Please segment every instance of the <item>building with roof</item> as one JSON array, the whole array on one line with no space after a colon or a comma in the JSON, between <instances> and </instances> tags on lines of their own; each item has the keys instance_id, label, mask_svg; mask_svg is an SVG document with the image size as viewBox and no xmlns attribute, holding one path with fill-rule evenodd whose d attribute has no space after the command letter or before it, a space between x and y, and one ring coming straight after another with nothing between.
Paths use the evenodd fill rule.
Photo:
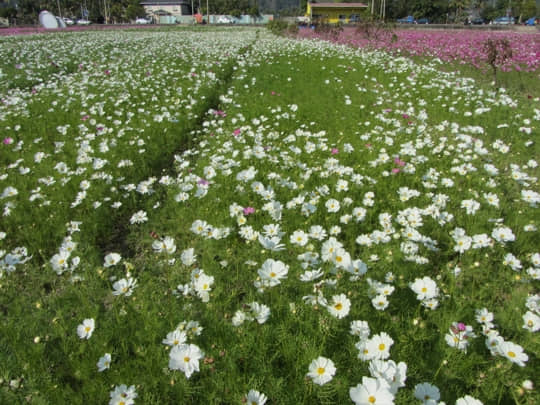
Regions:
<instances>
[{"instance_id":1,"label":"building with roof","mask_svg":"<svg viewBox=\"0 0 540 405\"><path fill-rule=\"evenodd\" d=\"M146 13L154 22L161 23L172 23L181 21L183 17L187 16L191 17L192 15L191 0L140 0L140 5L144 7Z\"/></svg>"},{"instance_id":2,"label":"building with roof","mask_svg":"<svg viewBox=\"0 0 540 405\"><path fill-rule=\"evenodd\" d=\"M340 22L344 23L355 22L359 20L359 15L368 8L368 5L363 3L332 3L328 2L324 3L314 3L308 2L306 14L310 19L312 21L322 19L330 23L336 23Z\"/></svg>"}]
</instances>

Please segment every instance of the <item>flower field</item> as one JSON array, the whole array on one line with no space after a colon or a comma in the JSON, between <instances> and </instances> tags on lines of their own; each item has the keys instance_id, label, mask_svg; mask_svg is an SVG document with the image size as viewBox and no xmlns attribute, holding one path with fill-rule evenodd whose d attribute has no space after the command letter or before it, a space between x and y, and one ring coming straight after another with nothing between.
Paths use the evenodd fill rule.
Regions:
<instances>
[{"instance_id":1,"label":"flower field","mask_svg":"<svg viewBox=\"0 0 540 405\"><path fill-rule=\"evenodd\" d=\"M253 28L194 29L73 32L0 38L0 199L2 219L0 223L0 403L78 403L141 404L183 403L250 404L538 404L540 304L539 166L540 99L521 100L508 91L482 87L472 79L439 70L440 60L420 64L394 53L308 39L299 42Z\"/></svg>"},{"instance_id":2,"label":"flower field","mask_svg":"<svg viewBox=\"0 0 540 405\"><path fill-rule=\"evenodd\" d=\"M539 32L525 33L502 31L452 30L401 30L372 32L371 36L362 35L362 32L352 28L345 28L337 38L333 38L336 42L362 48L366 46L408 56L426 56L438 59L445 63L450 63L466 64L482 70L487 68L488 55L484 44L489 40L507 40L512 50L512 56L500 62L502 71L517 71L536 72L540 67L540 36ZM326 38L325 34L316 33L309 29L303 29L299 31L299 38Z\"/></svg>"}]
</instances>

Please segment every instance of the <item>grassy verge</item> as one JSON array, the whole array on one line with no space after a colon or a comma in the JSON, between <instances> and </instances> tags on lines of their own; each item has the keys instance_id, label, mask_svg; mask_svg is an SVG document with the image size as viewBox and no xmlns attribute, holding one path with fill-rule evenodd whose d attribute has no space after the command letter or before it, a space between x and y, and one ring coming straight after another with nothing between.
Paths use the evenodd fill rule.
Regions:
<instances>
[{"instance_id":1,"label":"grassy verge","mask_svg":"<svg viewBox=\"0 0 540 405\"><path fill-rule=\"evenodd\" d=\"M0 308L4 315L0 345L0 396L9 402L60 403L106 402L119 384L133 385L139 403L240 403L251 389L264 393L272 404L351 403L350 390L368 377L377 379L396 404L421 403L417 387L424 382L438 387L441 400L452 403L468 394L487 403L536 403L539 395L522 384L538 375L538 341L525 320L526 313L537 313L538 259L537 203L525 199L522 192L536 189L538 147L534 140L540 119L533 106L500 91L487 90L460 75L441 71L438 65L316 42L300 43L251 31L220 30L205 32L130 33L121 39L99 33L105 65L90 58L91 71L80 73L48 99L46 84L33 102L3 109L3 121L13 142L5 145L3 186L17 186L18 194L2 200L17 202L1 229L4 233ZM49 174L59 184L66 175L73 179L47 193L49 204L39 208L27 201L38 179ZM50 259L68 235L81 264L56 274ZM309 376L311 362L321 356L332 360L337 370L325 383ZM24 244L33 258L6 271L6 253ZM82 206L70 206L84 179L92 182ZM95 319L95 328L87 340L76 329L86 319ZM100 372L96 364L105 353L111 353L111 367ZM30 125L36 110L48 121L46 129ZM40 151L50 155L45 168L38 167L33 156ZM528 355L521 368L509 353L522 350ZM79 159L81 147L94 158L86 164ZM60 159L70 167L70 173L56 173ZM130 159L134 165L117 172L119 162ZM117 200L122 202L121 215L108 207ZM56 100L64 115L48 108ZM68 123L67 136L53 134ZM80 220L80 232L65 223ZM485 341L499 336L501 340L492 347ZM60 138L65 142L64 150L55 154ZM110 163L95 169L97 157ZM118 125L99 124L111 121L118 111ZM417 285L423 279L430 294Z\"/></svg>"}]
</instances>

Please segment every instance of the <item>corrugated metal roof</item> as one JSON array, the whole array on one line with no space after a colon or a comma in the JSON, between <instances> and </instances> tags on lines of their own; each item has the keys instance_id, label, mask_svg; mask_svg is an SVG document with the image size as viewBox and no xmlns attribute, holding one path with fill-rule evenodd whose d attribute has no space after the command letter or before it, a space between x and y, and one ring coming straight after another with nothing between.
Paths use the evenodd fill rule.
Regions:
<instances>
[{"instance_id":1,"label":"corrugated metal roof","mask_svg":"<svg viewBox=\"0 0 540 405\"><path fill-rule=\"evenodd\" d=\"M368 5L363 3L310 3L311 8L361 8L368 7Z\"/></svg>"},{"instance_id":2,"label":"corrugated metal roof","mask_svg":"<svg viewBox=\"0 0 540 405\"><path fill-rule=\"evenodd\" d=\"M151 5L155 6L170 5L190 5L190 2L185 0L144 0L140 1L141 6L142 5Z\"/></svg>"}]
</instances>

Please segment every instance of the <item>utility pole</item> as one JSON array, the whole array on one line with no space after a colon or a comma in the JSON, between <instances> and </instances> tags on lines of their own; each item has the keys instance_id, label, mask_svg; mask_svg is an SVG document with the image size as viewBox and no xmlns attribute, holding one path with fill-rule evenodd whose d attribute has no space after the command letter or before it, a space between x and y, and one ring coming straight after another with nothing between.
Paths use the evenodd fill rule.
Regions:
<instances>
[{"instance_id":1,"label":"utility pole","mask_svg":"<svg viewBox=\"0 0 540 405\"><path fill-rule=\"evenodd\" d=\"M209 0L206 1L207 15L207 24L210 24L210 17L209 10L209 6L208 2Z\"/></svg>"},{"instance_id":2,"label":"utility pole","mask_svg":"<svg viewBox=\"0 0 540 405\"><path fill-rule=\"evenodd\" d=\"M60 4L59 0L57 0L58 13L60 18L62 18L62 14L60 6Z\"/></svg>"}]
</instances>

